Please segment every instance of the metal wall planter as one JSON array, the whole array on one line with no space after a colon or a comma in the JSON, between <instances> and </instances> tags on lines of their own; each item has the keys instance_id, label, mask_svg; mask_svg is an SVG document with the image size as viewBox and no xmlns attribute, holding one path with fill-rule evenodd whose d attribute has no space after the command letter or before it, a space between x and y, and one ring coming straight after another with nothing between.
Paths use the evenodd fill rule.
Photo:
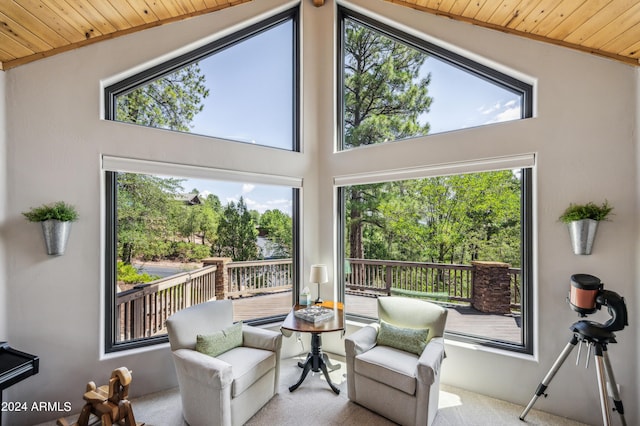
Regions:
<instances>
[{"instance_id":1,"label":"metal wall planter","mask_svg":"<svg viewBox=\"0 0 640 426\"><path fill-rule=\"evenodd\" d=\"M65 251L71 227L72 222L55 220L47 220L42 222L41 222L45 243L48 255L63 255Z\"/></svg>"},{"instance_id":2,"label":"metal wall planter","mask_svg":"<svg viewBox=\"0 0 640 426\"><path fill-rule=\"evenodd\" d=\"M575 221L568 223L568 227L573 250L576 255L590 255L592 250L593 243L595 239L598 223L598 221L591 219L583 219L581 220Z\"/></svg>"}]
</instances>

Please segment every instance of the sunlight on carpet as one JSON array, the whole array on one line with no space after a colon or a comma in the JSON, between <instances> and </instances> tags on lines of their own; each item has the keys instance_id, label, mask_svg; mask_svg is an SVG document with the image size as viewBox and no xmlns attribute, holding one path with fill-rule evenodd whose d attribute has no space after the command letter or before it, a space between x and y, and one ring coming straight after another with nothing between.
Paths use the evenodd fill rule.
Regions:
<instances>
[{"instance_id":1,"label":"sunlight on carpet","mask_svg":"<svg viewBox=\"0 0 640 426\"><path fill-rule=\"evenodd\" d=\"M448 392L441 390L439 398L439 408L441 409L450 407L454 407L463 405L461 398L457 395L453 393Z\"/></svg>"}]
</instances>

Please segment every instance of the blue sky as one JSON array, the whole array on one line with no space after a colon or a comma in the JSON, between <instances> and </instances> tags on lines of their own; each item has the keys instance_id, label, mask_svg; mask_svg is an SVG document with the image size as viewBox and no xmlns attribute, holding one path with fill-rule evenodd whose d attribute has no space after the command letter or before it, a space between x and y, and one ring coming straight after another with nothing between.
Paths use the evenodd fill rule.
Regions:
<instances>
[{"instance_id":1,"label":"blue sky","mask_svg":"<svg viewBox=\"0 0 640 426\"><path fill-rule=\"evenodd\" d=\"M200 66L206 77L206 83L210 90L210 95L205 100L204 110L196 116L193 125L193 132L206 135L286 149L290 150L292 146L292 101L293 97L292 40L292 22L285 22L269 30L246 40L200 61Z\"/></svg>"},{"instance_id":2,"label":"blue sky","mask_svg":"<svg viewBox=\"0 0 640 426\"><path fill-rule=\"evenodd\" d=\"M211 95L205 100L204 110L195 117L192 131L196 133L291 150L292 138L292 32L292 23L286 22L224 50L200 62ZM431 73L431 82L428 88L429 94L433 99L430 111L420 117L421 121L430 122L432 134L520 118L519 96L430 56L425 62L421 70L421 74ZM205 195L212 193L217 194L222 203L235 202L242 196L250 209L262 212L276 208L291 215L291 188L242 183L199 180L187 180L184 185L186 193L195 188Z\"/></svg>"}]
</instances>

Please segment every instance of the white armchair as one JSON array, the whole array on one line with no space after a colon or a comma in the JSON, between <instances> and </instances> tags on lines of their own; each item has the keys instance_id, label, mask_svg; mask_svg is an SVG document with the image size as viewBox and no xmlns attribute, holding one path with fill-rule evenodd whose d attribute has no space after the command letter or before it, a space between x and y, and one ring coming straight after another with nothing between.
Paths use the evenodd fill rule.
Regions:
<instances>
[{"instance_id":1,"label":"white armchair","mask_svg":"<svg viewBox=\"0 0 640 426\"><path fill-rule=\"evenodd\" d=\"M242 425L249 419L277 393L279 377L282 334L242 324L242 344L214 357L195 350L198 335L209 336L233 326L233 307L230 299L204 303L187 308L171 316L167 321L168 334L181 396L184 420L192 426Z\"/></svg>"},{"instance_id":2,"label":"white armchair","mask_svg":"<svg viewBox=\"0 0 640 426\"><path fill-rule=\"evenodd\" d=\"M445 356L443 336L447 314L447 310L433 303L416 299L400 297L380 297L378 301L378 317L385 323L367 325L345 339L348 394L349 399L397 423L404 425L431 425L436 415L438 407L440 375L441 364ZM426 345L423 338L426 334Z\"/></svg>"}]
</instances>

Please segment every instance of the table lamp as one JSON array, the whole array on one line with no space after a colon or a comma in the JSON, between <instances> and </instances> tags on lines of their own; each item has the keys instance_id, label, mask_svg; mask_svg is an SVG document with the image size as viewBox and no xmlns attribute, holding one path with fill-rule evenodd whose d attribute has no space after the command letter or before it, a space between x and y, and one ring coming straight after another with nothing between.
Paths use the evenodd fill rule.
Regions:
<instances>
[{"instance_id":1,"label":"table lamp","mask_svg":"<svg viewBox=\"0 0 640 426\"><path fill-rule=\"evenodd\" d=\"M315 264L311 265L309 282L318 284L318 296L314 303L318 304L324 302L320 297L320 284L328 282L328 277L327 266L323 264Z\"/></svg>"}]
</instances>

